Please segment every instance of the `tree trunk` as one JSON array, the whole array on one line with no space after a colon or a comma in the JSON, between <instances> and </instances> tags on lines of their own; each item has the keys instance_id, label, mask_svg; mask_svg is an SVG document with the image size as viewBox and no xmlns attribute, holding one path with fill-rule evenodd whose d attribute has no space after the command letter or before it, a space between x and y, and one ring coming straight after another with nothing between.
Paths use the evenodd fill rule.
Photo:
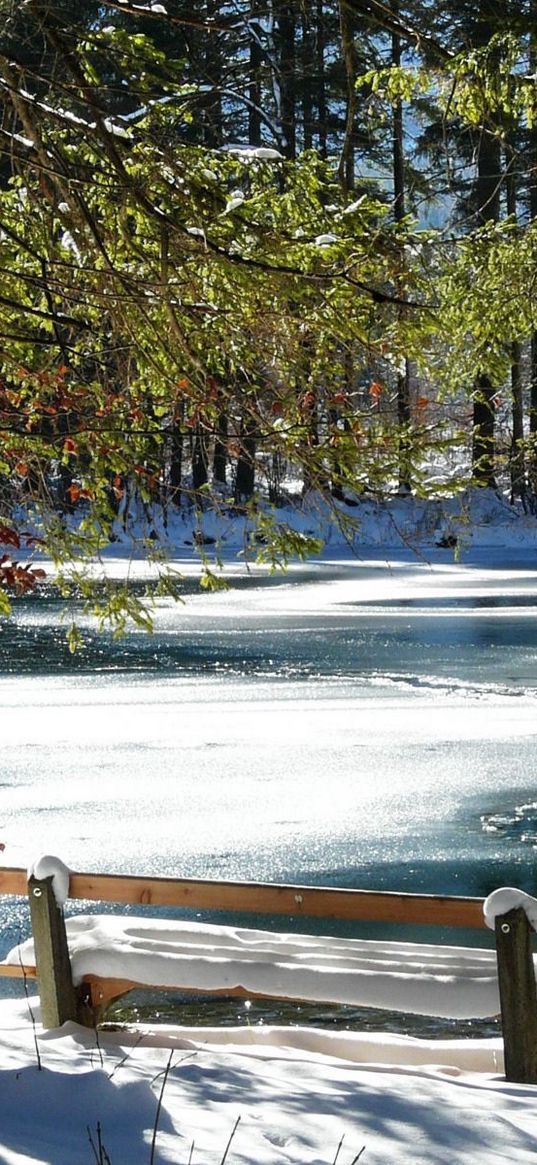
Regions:
<instances>
[{"instance_id":1,"label":"tree trunk","mask_svg":"<svg viewBox=\"0 0 537 1165\"><path fill-rule=\"evenodd\" d=\"M397 373L397 413L400 432L399 441L399 492L404 493L411 492L411 477L409 452L410 401L410 375L408 358L404 358L404 366ZM393 108L393 150L392 155L393 177L393 213L396 224L402 222L406 214L405 193L404 142L404 126L402 101L398 101ZM392 36L392 63L395 68L401 67L401 45L400 38L395 32ZM404 253L401 251L401 276L398 289L400 297L404 297ZM398 0L392 0L392 10L397 17L399 9ZM400 308L401 313L406 309Z\"/></svg>"},{"instance_id":2,"label":"tree trunk","mask_svg":"<svg viewBox=\"0 0 537 1165\"><path fill-rule=\"evenodd\" d=\"M215 32L206 36L205 47L205 66L206 74L209 84L212 88L208 94L204 103L204 144L211 149L221 147L223 138L222 98L221 94L223 63L220 37ZM216 0L208 0L207 7L207 18L216 19L221 8Z\"/></svg>"},{"instance_id":3,"label":"tree trunk","mask_svg":"<svg viewBox=\"0 0 537 1165\"><path fill-rule=\"evenodd\" d=\"M510 459L511 494L512 501L517 498L524 500L526 491L524 443L523 408L523 397L521 367L521 345L515 340L511 346L511 378L512 400L512 445Z\"/></svg>"},{"instance_id":4,"label":"tree trunk","mask_svg":"<svg viewBox=\"0 0 537 1165\"><path fill-rule=\"evenodd\" d=\"M357 66L357 60L354 42L354 23L345 0L340 0L339 11L341 46L345 68L347 92L346 97L346 115L344 139L338 167L338 177L341 184L346 191L354 189L354 128L357 100L356 88Z\"/></svg>"},{"instance_id":5,"label":"tree trunk","mask_svg":"<svg viewBox=\"0 0 537 1165\"><path fill-rule=\"evenodd\" d=\"M243 420L241 425L240 446L240 451L237 462L234 494L236 503L240 505L250 500L253 495L255 487L255 466L256 444L255 434L248 429L247 423Z\"/></svg>"},{"instance_id":6,"label":"tree trunk","mask_svg":"<svg viewBox=\"0 0 537 1165\"><path fill-rule=\"evenodd\" d=\"M323 0L317 0L316 11L315 52L316 82L317 128L317 141L319 153L322 158L327 158L327 108L325 70L325 34Z\"/></svg>"},{"instance_id":7,"label":"tree trunk","mask_svg":"<svg viewBox=\"0 0 537 1165\"><path fill-rule=\"evenodd\" d=\"M183 408L181 405L180 415L175 416L173 422L171 430L171 445L169 479L170 499L172 503L178 506L181 504L182 474L183 476L183 445L182 418Z\"/></svg>"},{"instance_id":8,"label":"tree trunk","mask_svg":"<svg viewBox=\"0 0 537 1165\"><path fill-rule=\"evenodd\" d=\"M219 414L215 439L213 459L213 479L214 483L226 487L227 447L228 427L227 416L224 412Z\"/></svg>"},{"instance_id":9,"label":"tree trunk","mask_svg":"<svg viewBox=\"0 0 537 1165\"><path fill-rule=\"evenodd\" d=\"M511 345L511 382L512 404L512 442L510 457L511 500L524 499L526 490L525 471L523 397L521 366L521 344L515 340ZM513 165L515 155L511 148L509 155L506 159L506 176L507 210L508 215L516 217L517 209L516 186L516 178Z\"/></svg>"},{"instance_id":10,"label":"tree trunk","mask_svg":"<svg viewBox=\"0 0 537 1165\"><path fill-rule=\"evenodd\" d=\"M249 99L250 103L248 111L248 143L258 147L261 143L261 106L262 102L261 71L263 56L260 40L261 32L261 26L258 20L259 0L252 0L250 7L249 73Z\"/></svg>"},{"instance_id":11,"label":"tree trunk","mask_svg":"<svg viewBox=\"0 0 537 1165\"><path fill-rule=\"evenodd\" d=\"M296 136L295 57L295 23L292 0L274 0L273 9L275 20L274 27L277 67L277 73L275 77L277 110L281 129L282 149L287 158L294 159L296 155Z\"/></svg>"},{"instance_id":12,"label":"tree trunk","mask_svg":"<svg viewBox=\"0 0 537 1165\"><path fill-rule=\"evenodd\" d=\"M495 390L488 376L478 369L473 392L473 421L472 478L475 485L495 488ZM494 136L489 120L480 130L477 155L476 216L479 225L498 221L500 210L500 197L501 151L499 138ZM482 43L487 44L494 31L487 22L486 0L481 0L479 12L479 37Z\"/></svg>"},{"instance_id":13,"label":"tree trunk","mask_svg":"<svg viewBox=\"0 0 537 1165\"><path fill-rule=\"evenodd\" d=\"M495 390L488 376L481 374L476 377L473 393L473 435L472 458L472 478L475 485L483 487L497 487L494 473L495 453Z\"/></svg>"},{"instance_id":14,"label":"tree trunk","mask_svg":"<svg viewBox=\"0 0 537 1165\"><path fill-rule=\"evenodd\" d=\"M530 407L529 414L530 444L528 459L528 478L533 498L537 499L537 332L534 332L531 337L530 354Z\"/></svg>"},{"instance_id":15,"label":"tree trunk","mask_svg":"<svg viewBox=\"0 0 537 1165\"><path fill-rule=\"evenodd\" d=\"M313 145L313 85L312 70L314 63L314 39L310 11L303 8L301 15L301 28L302 32L301 51L302 116L303 126L303 145L305 150L310 150Z\"/></svg>"},{"instance_id":16,"label":"tree trunk","mask_svg":"<svg viewBox=\"0 0 537 1165\"><path fill-rule=\"evenodd\" d=\"M531 439L528 460L528 476L534 507L537 497L537 330L532 334L530 349L530 392L529 425ZM530 218L535 221L537 217L537 127L534 123L530 131ZM533 32L530 38L530 48L529 69L530 73L535 73L537 66L537 0L530 0L530 15Z\"/></svg>"},{"instance_id":17,"label":"tree trunk","mask_svg":"<svg viewBox=\"0 0 537 1165\"><path fill-rule=\"evenodd\" d=\"M192 454L192 488L194 493L202 489L208 483L208 462L205 435L198 425L194 432Z\"/></svg>"}]
</instances>

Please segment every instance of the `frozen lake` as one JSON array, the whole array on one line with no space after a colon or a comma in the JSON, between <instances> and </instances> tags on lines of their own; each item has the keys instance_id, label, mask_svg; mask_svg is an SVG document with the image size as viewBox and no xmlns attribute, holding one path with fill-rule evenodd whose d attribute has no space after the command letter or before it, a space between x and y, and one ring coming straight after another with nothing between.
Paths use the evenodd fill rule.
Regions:
<instances>
[{"instance_id":1,"label":"frozen lake","mask_svg":"<svg viewBox=\"0 0 537 1165\"><path fill-rule=\"evenodd\" d=\"M72 868L192 876L227 876L482 895L503 882L536 892L537 780L534 769L537 726L537 570L529 560L458 566L439 553L434 564L412 560L327 562L294 569L279 579L237 578L237 588L225 594L191 596L185 606L160 605L154 635L134 634L117 643L92 636L85 652L71 658L65 644L60 603L47 597L20 602L14 622L2 626L0 695L3 756L0 790L0 839L6 844L5 859L19 866L43 850L60 855ZM4 902L2 922L11 936L19 921Z\"/></svg>"}]
</instances>

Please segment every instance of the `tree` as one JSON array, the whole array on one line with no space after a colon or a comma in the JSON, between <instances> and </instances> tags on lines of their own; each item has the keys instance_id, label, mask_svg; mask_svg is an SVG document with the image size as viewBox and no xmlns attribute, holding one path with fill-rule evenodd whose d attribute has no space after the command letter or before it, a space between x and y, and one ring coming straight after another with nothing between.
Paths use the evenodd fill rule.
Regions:
<instances>
[{"instance_id":1,"label":"tree","mask_svg":"<svg viewBox=\"0 0 537 1165\"><path fill-rule=\"evenodd\" d=\"M131 10L122 5L120 24L92 23L84 37L36 0L31 9L43 41L63 57L63 82L37 74L29 90L22 65L0 54L0 77L11 124L9 139L12 175L3 205L0 249L6 279L0 299L4 382L0 392L4 475L41 509L45 547L60 561L95 551L135 483L142 500L153 504L167 477L177 497L182 431L191 434L193 476L188 493L193 504L205 504L209 443L237 463L235 497L242 504L251 493L255 440L266 458L282 456L303 466L311 481L352 480L353 465L365 456L349 430L327 423L321 443L313 447L300 392L304 359L321 374L327 402L340 390L340 364L331 357L340 344L362 344L365 360L380 343L382 314L389 325L394 317L392 228L375 198L367 198L346 215L346 201L329 168L307 153L297 162L281 160L275 149L222 151L182 139L181 119L188 131L193 95L181 62L168 58L144 32L127 33L123 25ZM118 113L117 83L131 76L141 108ZM79 506L81 520L73 529L60 519L62 511Z\"/></svg>"},{"instance_id":2,"label":"tree","mask_svg":"<svg viewBox=\"0 0 537 1165\"><path fill-rule=\"evenodd\" d=\"M535 95L526 69L527 29L516 38L488 26L485 0L471 45L442 43L446 18L427 5L323 0L307 12L294 0L272 5L273 23L266 23L260 0L244 0L232 12L223 6L147 5L108 0L96 9L31 1L23 12L26 57L0 43L0 84L5 114L0 250L4 279L0 296L2 464L5 530L16 532L9 502L40 508L44 543L59 563L94 552L134 492L145 505L204 505L233 500L268 529L251 499L256 474L284 462L294 464L307 484L340 498L367 487L381 493L399 483L426 491L427 451L450 440L449 425L412 417L408 377L397 370L417 360L444 390L480 379L473 464L481 482L494 480L492 429L494 395L509 373L514 344L535 328L530 272L535 244L531 226L500 221L498 174L504 119L531 120ZM406 122L411 124L420 103L456 125L465 142L477 142L473 229L438 235L411 221L412 188L425 190L427 176L403 166ZM394 178L383 198L368 169L375 162ZM507 270L514 292L507 311L501 296ZM356 72L367 62L374 65L354 93ZM459 18L453 28L463 41L469 25ZM384 51L393 57L387 69L377 68ZM368 115L377 102L381 114L375 126Z\"/></svg>"}]
</instances>

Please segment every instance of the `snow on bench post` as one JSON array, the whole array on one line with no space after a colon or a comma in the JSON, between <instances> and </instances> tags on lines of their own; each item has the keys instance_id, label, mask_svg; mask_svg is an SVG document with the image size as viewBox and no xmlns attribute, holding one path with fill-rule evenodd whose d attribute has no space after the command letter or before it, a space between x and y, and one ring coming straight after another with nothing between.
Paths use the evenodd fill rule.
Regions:
<instances>
[{"instance_id":1,"label":"snow on bench post","mask_svg":"<svg viewBox=\"0 0 537 1165\"><path fill-rule=\"evenodd\" d=\"M49 1028L60 1026L68 1020L77 1020L78 1003L75 988L73 984L63 911L56 898L53 886L53 876L38 878L30 874L28 881L28 891L41 1009L41 1020L44 1027Z\"/></svg>"},{"instance_id":2,"label":"snow on bench post","mask_svg":"<svg viewBox=\"0 0 537 1165\"><path fill-rule=\"evenodd\" d=\"M519 906L495 917L495 929L501 1014L504 1048L505 1076L507 1081L511 1082L537 1084L537 995L531 941L532 927L524 908Z\"/></svg>"}]
</instances>

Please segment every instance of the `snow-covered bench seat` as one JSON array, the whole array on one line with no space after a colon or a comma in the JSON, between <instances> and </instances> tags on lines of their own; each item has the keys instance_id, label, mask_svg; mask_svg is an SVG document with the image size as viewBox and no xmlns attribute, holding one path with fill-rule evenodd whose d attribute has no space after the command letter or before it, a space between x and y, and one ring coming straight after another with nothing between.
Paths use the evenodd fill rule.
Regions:
<instances>
[{"instance_id":1,"label":"snow-covered bench seat","mask_svg":"<svg viewBox=\"0 0 537 1165\"><path fill-rule=\"evenodd\" d=\"M186 992L233 993L241 990L250 995L311 1002L331 1002L451 1018L469 1018L496 1015L500 1009L495 952L491 950L398 942L372 941L269 932L260 930L129 916L83 915L65 920L74 983L91 982L94 1003L104 1003L135 986L175 989ZM11 950L6 959L7 965L32 967L36 964L32 939Z\"/></svg>"}]
</instances>

